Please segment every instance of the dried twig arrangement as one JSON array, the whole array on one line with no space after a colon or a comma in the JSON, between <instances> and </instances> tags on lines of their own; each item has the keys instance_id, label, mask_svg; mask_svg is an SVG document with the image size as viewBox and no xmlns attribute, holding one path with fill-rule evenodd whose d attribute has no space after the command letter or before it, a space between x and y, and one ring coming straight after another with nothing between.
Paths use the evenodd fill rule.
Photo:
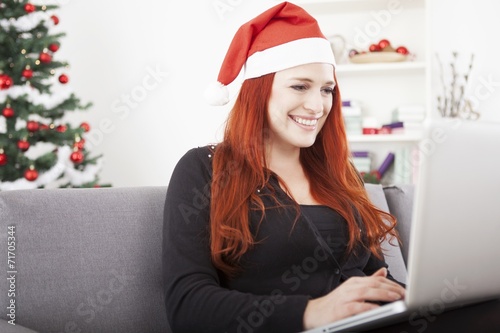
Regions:
<instances>
[{"instance_id":1,"label":"dried twig arrangement","mask_svg":"<svg viewBox=\"0 0 500 333\"><path fill-rule=\"evenodd\" d=\"M449 86L445 82L445 73L443 64L437 54L436 55L439 67L441 72L440 76L443 92L443 96L437 96L437 108L442 117L458 117L473 118L477 119L479 117L479 113L473 110L472 107L471 102L465 98L464 93L469 80L474 58L474 54L471 54L469 66L467 71L464 75L459 73L456 67L456 63L458 58L458 52L452 52L453 57L452 61L449 65L451 70L451 82Z\"/></svg>"}]
</instances>

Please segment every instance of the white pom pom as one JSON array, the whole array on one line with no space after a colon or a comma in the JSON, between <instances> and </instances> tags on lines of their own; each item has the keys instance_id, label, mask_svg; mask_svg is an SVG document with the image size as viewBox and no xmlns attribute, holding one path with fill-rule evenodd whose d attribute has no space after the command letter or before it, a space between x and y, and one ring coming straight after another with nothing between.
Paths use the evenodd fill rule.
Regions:
<instances>
[{"instance_id":1,"label":"white pom pom","mask_svg":"<svg viewBox=\"0 0 500 333\"><path fill-rule=\"evenodd\" d=\"M227 104L229 101L229 92L226 86L219 82L214 82L209 85L205 91L204 97L210 105L217 106L221 106Z\"/></svg>"}]
</instances>

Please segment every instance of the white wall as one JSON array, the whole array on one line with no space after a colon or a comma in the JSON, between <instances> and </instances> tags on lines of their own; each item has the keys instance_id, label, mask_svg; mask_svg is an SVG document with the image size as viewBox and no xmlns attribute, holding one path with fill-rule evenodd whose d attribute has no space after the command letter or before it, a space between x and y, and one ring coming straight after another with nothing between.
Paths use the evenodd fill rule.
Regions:
<instances>
[{"instance_id":1,"label":"white wall","mask_svg":"<svg viewBox=\"0 0 500 333\"><path fill-rule=\"evenodd\" d=\"M452 52L458 52L458 58L457 69L462 73L466 72L471 54L475 55L471 76L466 91L466 96L473 101L474 105L481 115L479 120L486 121L500 121L500 69L499 62L500 46L498 42L498 33L500 29L500 21L497 16L500 11L500 2L493 0L429 0L432 4L431 13L431 31L433 82L432 88L434 97L442 92L439 76L439 69L435 54L437 53L446 67L452 61ZM446 82L451 82L448 75ZM446 68L445 70L449 75L450 71Z\"/></svg>"},{"instance_id":2,"label":"white wall","mask_svg":"<svg viewBox=\"0 0 500 333\"><path fill-rule=\"evenodd\" d=\"M78 96L85 101L91 101L95 104L90 110L69 117L73 122L88 121L92 128L87 141L92 152L103 154L105 162L101 176L103 182L110 182L114 187L166 185L177 160L190 148L214 142L219 139L228 107L209 107L201 95L208 83L216 80L220 64L235 31L241 24L277 2L269 0L235 0L155 1L151 0L133 1L62 0L58 15L61 21L57 29L66 33L56 59L69 61L70 85ZM155 79L151 72L157 72Z\"/></svg>"},{"instance_id":3,"label":"white wall","mask_svg":"<svg viewBox=\"0 0 500 333\"><path fill-rule=\"evenodd\" d=\"M209 107L201 97L208 82L216 80L219 67L231 38L240 24L279 1L273 0L257 0L131 1L61 0L59 29L67 34L57 57L69 61L70 84L80 98L94 103L92 110L70 117L74 121L87 120L93 128L88 139L92 152L104 154L105 163L101 176L103 182L110 182L114 187L166 185L177 160L190 148L219 140L228 108ZM496 32L500 31L500 21L495 17L500 5L496 0L459 1L445 0L431 0L433 6L432 25L432 48L447 60L445 56L455 50L466 56L473 50L476 55L475 69L470 84L471 92L479 91L481 97L479 105L483 119L500 119L498 83L488 95L483 81L500 82L500 71L497 61L498 47L495 43ZM150 72L158 72L155 80Z\"/></svg>"}]
</instances>

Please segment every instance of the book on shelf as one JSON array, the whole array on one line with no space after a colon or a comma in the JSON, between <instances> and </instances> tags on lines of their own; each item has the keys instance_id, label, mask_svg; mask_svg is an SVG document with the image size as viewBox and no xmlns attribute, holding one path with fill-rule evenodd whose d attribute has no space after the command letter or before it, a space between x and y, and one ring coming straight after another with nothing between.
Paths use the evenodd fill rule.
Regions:
<instances>
[{"instance_id":1,"label":"book on shelf","mask_svg":"<svg viewBox=\"0 0 500 333\"><path fill-rule=\"evenodd\" d=\"M394 122L387 124L382 125L381 132L380 130L381 133L394 134L399 134L404 133L404 123L399 121L395 122Z\"/></svg>"},{"instance_id":2,"label":"book on shelf","mask_svg":"<svg viewBox=\"0 0 500 333\"><path fill-rule=\"evenodd\" d=\"M379 175L380 178L382 178L390 168L393 164L395 159L395 154L391 152L389 152L379 167L377 171Z\"/></svg>"},{"instance_id":3,"label":"book on shelf","mask_svg":"<svg viewBox=\"0 0 500 333\"><path fill-rule=\"evenodd\" d=\"M342 107L360 107L361 105L360 101L348 99L344 99L343 101L342 99Z\"/></svg>"},{"instance_id":4,"label":"book on shelf","mask_svg":"<svg viewBox=\"0 0 500 333\"><path fill-rule=\"evenodd\" d=\"M373 168L373 164L372 153L368 151L354 151L351 153L351 157L353 164L357 170L363 177L365 182L372 183L382 183L385 176L385 181L390 178L390 172L389 172L394 164L395 159L395 155L393 152L389 152L381 163L378 168Z\"/></svg>"},{"instance_id":5,"label":"book on shelf","mask_svg":"<svg viewBox=\"0 0 500 333\"><path fill-rule=\"evenodd\" d=\"M358 157L358 158L362 157L366 158L370 157L370 152L366 151L354 151L352 152L351 153L351 154L353 158Z\"/></svg>"},{"instance_id":6,"label":"book on shelf","mask_svg":"<svg viewBox=\"0 0 500 333\"><path fill-rule=\"evenodd\" d=\"M351 160L358 171L359 173L364 172L368 173L372 170L371 165L372 167L372 161L371 154L367 151L354 151L350 153L352 154Z\"/></svg>"},{"instance_id":7,"label":"book on shelf","mask_svg":"<svg viewBox=\"0 0 500 333\"><path fill-rule=\"evenodd\" d=\"M346 100L342 102L342 113L344 121L346 132L349 135L357 135L362 133L362 110L359 102L350 100Z\"/></svg>"},{"instance_id":8,"label":"book on shelf","mask_svg":"<svg viewBox=\"0 0 500 333\"><path fill-rule=\"evenodd\" d=\"M406 105L404 106L400 106L395 109L392 114L392 120L395 122L402 122L404 126L405 132L412 131L418 131L422 130L422 124L426 117L425 107L418 105Z\"/></svg>"},{"instance_id":9,"label":"book on shelf","mask_svg":"<svg viewBox=\"0 0 500 333\"><path fill-rule=\"evenodd\" d=\"M415 183L415 178L417 174L418 160L415 155L419 150L414 147L403 147L395 151L394 169L393 182L396 184L410 184Z\"/></svg>"}]
</instances>

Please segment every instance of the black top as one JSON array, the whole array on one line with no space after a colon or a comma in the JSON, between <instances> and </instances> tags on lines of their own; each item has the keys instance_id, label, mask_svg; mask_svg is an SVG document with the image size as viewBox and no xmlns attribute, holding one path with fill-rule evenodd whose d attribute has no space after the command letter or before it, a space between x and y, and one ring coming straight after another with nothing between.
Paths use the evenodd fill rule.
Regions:
<instances>
[{"instance_id":1,"label":"black top","mask_svg":"<svg viewBox=\"0 0 500 333\"><path fill-rule=\"evenodd\" d=\"M331 249L333 255L339 264L342 266L346 258L345 256L348 240L348 232L347 221L337 212L326 206L320 205L300 205L301 214L315 225L319 232L319 233Z\"/></svg>"},{"instance_id":2,"label":"black top","mask_svg":"<svg viewBox=\"0 0 500 333\"><path fill-rule=\"evenodd\" d=\"M351 254L338 261L334 253L342 254L337 246L330 247L321 235L323 227L319 228L302 214L296 219L295 205L283 191L276 178L271 178L270 184L278 199L285 207L277 208L267 189L255 189L266 207L263 221L257 229L261 216L259 211L249 210L250 226L257 244L241 258L241 273L232 279L228 279L212 265L209 244L209 224L210 190L212 175L211 157L212 153L209 147L191 149L180 160L175 168L168 186L164 215L163 248L163 274L167 315L173 332L217 332L300 332L303 328L303 314L309 299L322 296L333 290L343 281L352 276L370 275L382 267L387 267L385 262L374 257L361 245ZM313 217L317 214L305 212L320 225L320 220Z\"/></svg>"}]
</instances>

